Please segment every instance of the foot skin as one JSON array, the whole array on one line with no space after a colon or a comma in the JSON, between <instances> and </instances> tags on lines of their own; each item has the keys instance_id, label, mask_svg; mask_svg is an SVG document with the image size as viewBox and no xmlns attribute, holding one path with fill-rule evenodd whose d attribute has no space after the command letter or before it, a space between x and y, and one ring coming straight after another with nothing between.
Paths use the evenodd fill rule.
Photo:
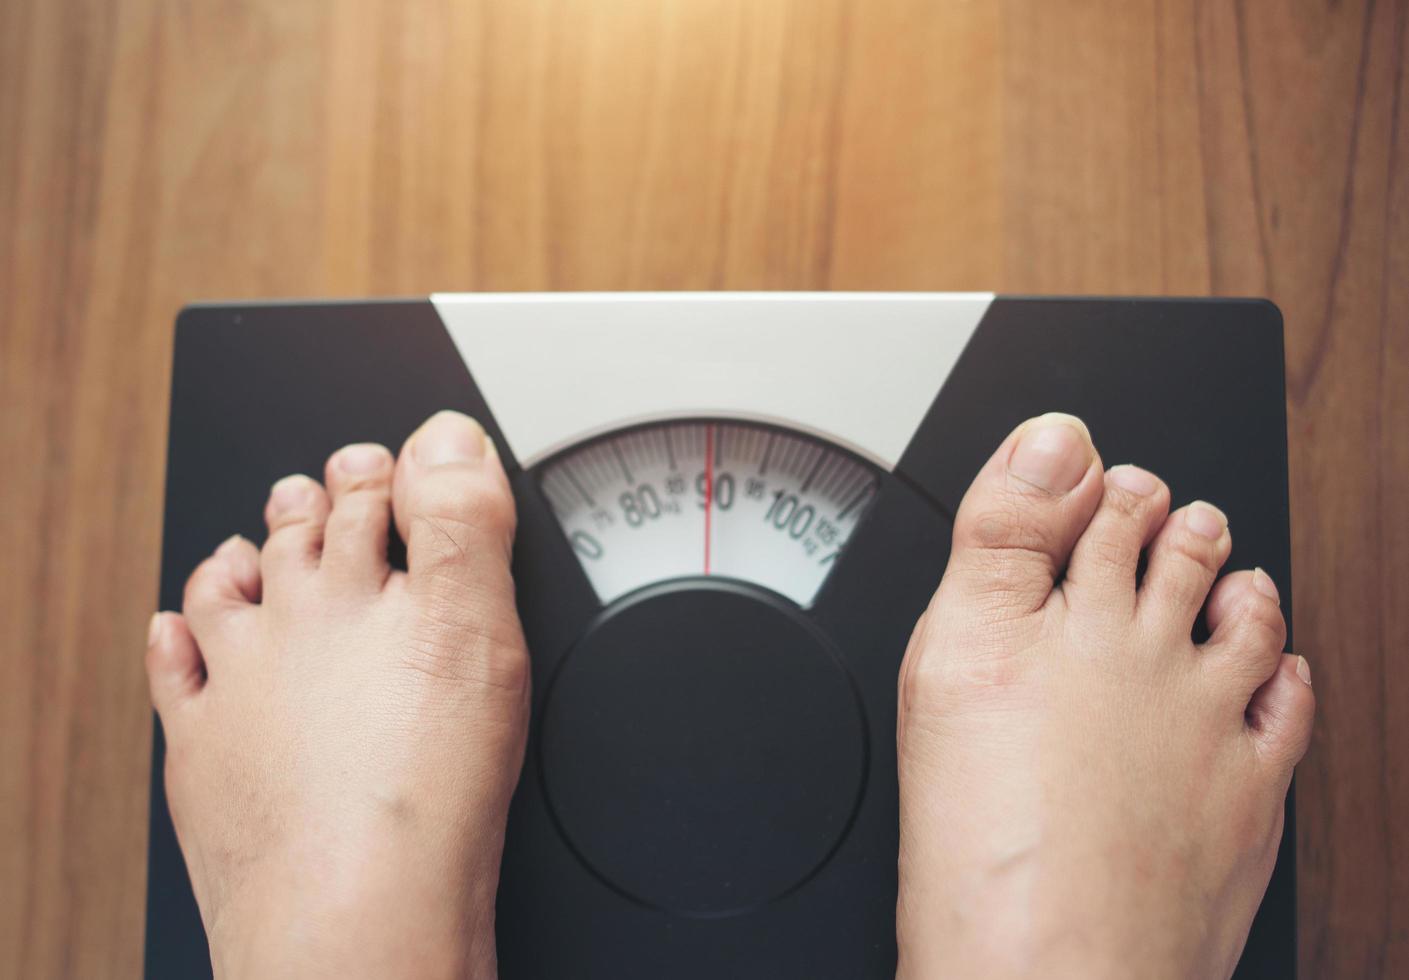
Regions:
<instances>
[{"instance_id":1,"label":"foot skin","mask_svg":"<svg viewBox=\"0 0 1409 980\"><path fill-rule=\"evenodd\" d=\"M1234 572L1214 582L1232 547L1227 521L1216 508L1199 502L1169 514L1170 491L1156 476L1131 466L1104 470L1083 423L1069 416L1049 415L1024 423L1004 442L970 487L956 518L952 555L941 585L913 634L900 679L901 850L898 925L902 977L996 976L1227 977L1237 960L1274 865L1292 768L1307 748L1315 707L1305 660L1282 653L1286 632L1274 585L1263 571ZM1191 631L1202 608L1212 635L1207 643L1192 643ZM1148 567L1137 585L1137 565L1143 551Z\"/></svg>"},{"instance_id":2,"label":"foot skin","mask_svg":"<svg viewBox=\"0 0 1409 980\"><path fill-rule=\"evenodd\" d=\"M147 658L151 694L165 730L167 798L220 977L492 977L495 972L493 910L507 809L523 757L529 694L528 664L508 567L515 512L505 473L483 429L465 416L447 412L432 417L407 443L396 460L380 445L349 445L328 459L324 485L300 475L276 483L265 511L270 534L262 549L238 536L226 542L190 576L181 613L155 617ZM391 521L407 543L408 572L392 571L385 558Z\"/></svg>"}]
</instances>

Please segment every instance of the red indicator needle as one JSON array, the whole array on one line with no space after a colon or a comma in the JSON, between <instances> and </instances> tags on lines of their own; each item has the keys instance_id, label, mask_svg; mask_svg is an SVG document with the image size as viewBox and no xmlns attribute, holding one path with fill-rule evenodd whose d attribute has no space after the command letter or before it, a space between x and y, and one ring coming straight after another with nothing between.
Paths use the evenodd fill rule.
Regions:
<instances>
[{"instance_id":1,"label":"red indicator needle","mask_svg":"<svg viewBox=\"0 0 1409 980\"><path fill-rule=\"evenodd\" d=\"M705 575L710 575L711 553L711 537L713 489L714 428L712 424L706 426L704 497L704 557L703 566Z\"/></svg>"}]
</instances>

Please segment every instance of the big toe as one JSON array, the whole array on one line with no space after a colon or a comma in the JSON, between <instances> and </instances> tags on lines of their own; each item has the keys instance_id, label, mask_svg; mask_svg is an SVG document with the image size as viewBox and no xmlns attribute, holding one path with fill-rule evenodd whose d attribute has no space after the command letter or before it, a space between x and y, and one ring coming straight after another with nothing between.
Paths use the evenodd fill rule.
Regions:
<instances>
[{"instance_id":1,"label":"big toe","mask_svg":"<svg viewBox=\"0 0 1409 980\"><path fill-rule=\"evenodd\" d=\"M1023 422L1002 444L977 476L964 498L956 516L950 562L942 588L956 589L958 602L986 610L991 617L1008 618L1029 614L1043 606L1101 499L1104 483L1101 464L1085 424L1074 416L1052 413Z\"/></svg>"},{"instance_id":2,"label":"big toe","mask_svg":"<svg viewBox=\"0 0 1409 980\"><path fill-rule=\"evenodd\" d=\"M419 624L426 632L412 644L428 669L464 677L467 670L498 685L518 687L524 682L523 643L515 607L510 558L515 525L515 508L508 480L494 447L479 424L461 413L445 411L432 416L406 443L397 461L393 491L395 523L407 546L407 588L420 604Z\"/></svg>"}]
</instances>

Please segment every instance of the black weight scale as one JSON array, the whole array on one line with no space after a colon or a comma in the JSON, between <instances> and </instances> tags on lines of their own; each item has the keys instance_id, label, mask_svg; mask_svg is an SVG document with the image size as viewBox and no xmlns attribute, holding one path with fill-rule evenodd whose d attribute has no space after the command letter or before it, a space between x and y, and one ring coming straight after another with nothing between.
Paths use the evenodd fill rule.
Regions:
<instances>
[{"instance_id":1,"label":"black weight scale","mask_svg":"<svg viewBox=\"0 0 1409 980\"><path fill-rule=\"evenodd\" d=\"M1237 530L1230 569L1260 564L1291 595L1281 315L1264 301L994 298L991 294L674 294L442 295L413 301L193 306L177 320L160 606L177 609L189 571L233 531L262 541L261 512L270 482L290 472L320 473L326 455L349 441L380 441L394 448L432 411L453 407L481 420L500 447L520 508L515 574L533 662L534 712L528 754L510 819L497 907L502 978L855 978L893 975L897 837L895 679L908 636L946 564L952 514L972 476L1017 421L1053 409L1084 417L1107 464L1134 461L1166 477L1177 505L1199 496L1223 506ZM150 978L210 976L205 938L164 802L160 727L153 762L146 971ZM1295 932L1291 802L1281 856L1237 975L1293 976Z\"/></svg>"}]
</instances>

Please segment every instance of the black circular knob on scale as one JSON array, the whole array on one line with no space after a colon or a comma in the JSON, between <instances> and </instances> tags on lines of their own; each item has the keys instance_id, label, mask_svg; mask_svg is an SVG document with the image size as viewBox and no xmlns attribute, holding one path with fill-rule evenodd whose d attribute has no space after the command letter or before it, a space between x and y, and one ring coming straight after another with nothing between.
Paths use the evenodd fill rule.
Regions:
<instances>
[{"instance_id":1,"label":"black circular knob on scale","mask_svg":"<svg viewBox=\"0 0 1409 980\"><path fill-rule=\"evenodd\" d=\"M640 591L614 604L594 621L561 664L544 698L540 730L540 776L556 825L574 852L602 882L638 903L687 916L708 917L741 913L788 893L819 872L844 838L864 788L869 757L864 712L855 684L826 636L789 601L739 582L703 578L667 583Z\"/></svg>"}]
</instances>

